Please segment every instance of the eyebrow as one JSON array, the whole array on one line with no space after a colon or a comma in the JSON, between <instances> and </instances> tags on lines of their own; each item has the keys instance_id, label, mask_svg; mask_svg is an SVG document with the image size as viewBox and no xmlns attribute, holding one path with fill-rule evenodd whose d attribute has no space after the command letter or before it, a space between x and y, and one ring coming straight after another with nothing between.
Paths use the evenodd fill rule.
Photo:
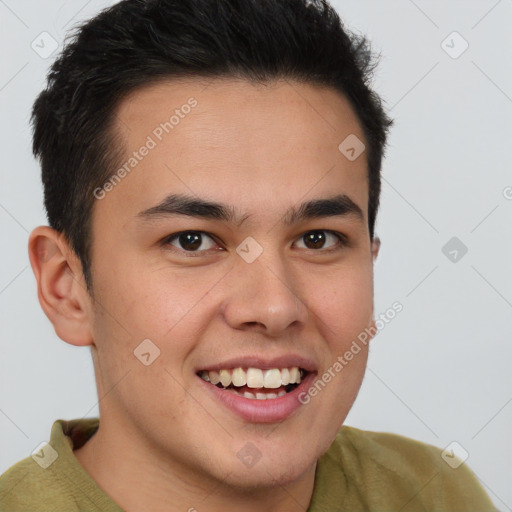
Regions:
<instances>
[{"instance_id":1,"label":"eyebrow","mask_svg":"<svg viewBox=\"0 0 512 512\"><path fill-rule=\"evenodd\" d=\"M204 219L221 220L239 226L252 214L242 214L233 206L181 194L170 194L161 203L138 213L137 217L147 220L162 218L173 215L181 215ZM288 209L283 218L283 224L292 225L306 220L330 217L353 217L360 221L364 221L364 214L359 206L345 194L341 194L328 198L313 199Z\"/></svg>"}]
</instances>

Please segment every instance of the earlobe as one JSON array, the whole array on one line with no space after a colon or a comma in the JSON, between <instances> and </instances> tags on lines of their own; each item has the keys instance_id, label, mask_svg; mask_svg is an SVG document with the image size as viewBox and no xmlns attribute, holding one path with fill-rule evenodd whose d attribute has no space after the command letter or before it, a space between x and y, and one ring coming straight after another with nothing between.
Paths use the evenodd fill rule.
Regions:
<instances>
[{"instance_id":1,"label":"earlobe","mask_svg":"<svg viewBox=\"0 0 512 512\"><path fill-rule=\"evenodd\" d=\"M37 282L37 290L39 301L44 312L54 326L56 334L63 340L73 345L83 346L92 344L90 324L91 317L90 297L83 282L81 263L63 235L47 226L40 226L33 230L29 238L29 255L31 266Z\"/></svg>"},{"instance_id":2,"label":"earlobe","mask_svg":"<svg viewBox=\"0 0 512 512\"><path fill-rule=\"evenodd\" d=\"M374 237L371 241L371 245L372 263L376 263L375 262L378 256L381 244L380 238ZM372 315L370 323L368 328L367 328L370 335L370 339L368 341L372 340L376 334L378 330L376 324L376 319L375 321L373 306L372 309Z\"/></svg>"},{"instance_id":3,"label":"earlobe","mask_svg":"<svg viewBox=\"0 0 512 512\"><path fill-rule=\"evenodd\" d=\"M381 244L381 242L380 238L376 237L374 237L371 242L372 261L374 264L378 256Z\"/></svg>"}]
</instances>

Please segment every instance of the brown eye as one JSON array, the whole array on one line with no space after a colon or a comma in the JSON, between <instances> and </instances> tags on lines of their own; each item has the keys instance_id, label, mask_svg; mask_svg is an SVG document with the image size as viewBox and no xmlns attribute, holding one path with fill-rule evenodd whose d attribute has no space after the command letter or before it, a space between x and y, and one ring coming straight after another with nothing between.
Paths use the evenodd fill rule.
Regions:
<instances>
[{"instance_id":1,"label":"brown eye","mask_svg":"<svg viewBox=\"0 0 512 512\"><path fill-rule=\"evenodd\" d=\"M210 249L216 245L212 238L208 235L202 232L192 231L187 231L172 235L166 239L166 243L172 245L172 246L187 252L201 252ZM210 240L210 244L208 244L208 239Z\"/></svg>"},{"instance_id":2,"label":"brown eye","mask_svg":"<svg viewBox=\"0 0 512 512\"><path fill-rule=\"evenodd\" d=\"M325 230L316 230L314 231L310 231L301 236L300 240L304 242L305 248L317 250L318 249L324 249L327 247L333 247L337 244L343 245L344 240L341 235L336 233ZM329 239L335 242L328 245L325 244L330 240Z\"/></svg>"}]
</instances>

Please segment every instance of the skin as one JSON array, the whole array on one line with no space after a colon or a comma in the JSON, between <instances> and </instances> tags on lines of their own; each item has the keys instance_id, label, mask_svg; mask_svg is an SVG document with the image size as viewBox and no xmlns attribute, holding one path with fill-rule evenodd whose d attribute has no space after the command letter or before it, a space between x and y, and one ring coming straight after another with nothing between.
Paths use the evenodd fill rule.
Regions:
<instances>
[{"instance_id":1,"label":"skin","mask_svg":"<svg viewBox=\"0 0 512 512\"><path fill-rule=\"evenodd\" d=\"M101 424L95 436L74 455L101 487L126 511L221 510L305 511L311 499L317 459L328 449L358 394L367 363L367 346L308 405L302 406L280 424L246 422L205 392L195 370L235 357L297 354L312 360L320 377L350 346L360 332L373 324L373 264L380 244L370 241L367 216L368 190L365 153L351 163L337 148L350 133L364 140L362 129L346 99L332 89L282 81L263 86L241 81L217 79L207 85L199 80L162 82L138 90L120 102L115 130L125 143L127 159L168 116L193 96L199 103L113 190L95 202L92 219L92 267L94 299L86 291L80 263L62 235L43 225L32 232L29 243L30 260L38 283L38 297L58 336L69 344L91 347L96 373ZM240 225L176 215L145 221L136 214L154 206L170 193L183 193L231 205L248 218ZM330 197L344 193L363 210L363 218L340 216L309 220L288 227L282 219L288 209L310 199ZM203 237L202 252L191 258L177 240L164 244L165 237L184 230L205 231L216 238ZM314 229L342 232L348 239L347 245L328 235L323 249L308 248L302 235ZM146 367L132 353L143 339L150 339L160 350L160 357ZM235 250L248 235L258 241L264 252L250 265ZM261 458L251 469L242 464L236 453L250 441L261 452Z\"/></svg>"}]
</instances>

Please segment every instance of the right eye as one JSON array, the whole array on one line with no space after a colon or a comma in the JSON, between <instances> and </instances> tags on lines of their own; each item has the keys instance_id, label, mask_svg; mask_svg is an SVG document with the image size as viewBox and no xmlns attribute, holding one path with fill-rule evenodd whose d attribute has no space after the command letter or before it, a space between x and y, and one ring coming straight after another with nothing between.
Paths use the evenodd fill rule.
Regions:
<instances>
[{"instance_id":1,"label":"right eye","mask_svg":"<svg viewBox=\"0 0 512 512\"><path fill-rule=\"evenodd\" d=\"M213 248L213 247L218 246L211 236L204 232L200 231L183 231L181 232L172 234L165 238L163 242L165 246L170 245L182 252L187 253L200 253Z\"/></svg>"}]
</instances>

